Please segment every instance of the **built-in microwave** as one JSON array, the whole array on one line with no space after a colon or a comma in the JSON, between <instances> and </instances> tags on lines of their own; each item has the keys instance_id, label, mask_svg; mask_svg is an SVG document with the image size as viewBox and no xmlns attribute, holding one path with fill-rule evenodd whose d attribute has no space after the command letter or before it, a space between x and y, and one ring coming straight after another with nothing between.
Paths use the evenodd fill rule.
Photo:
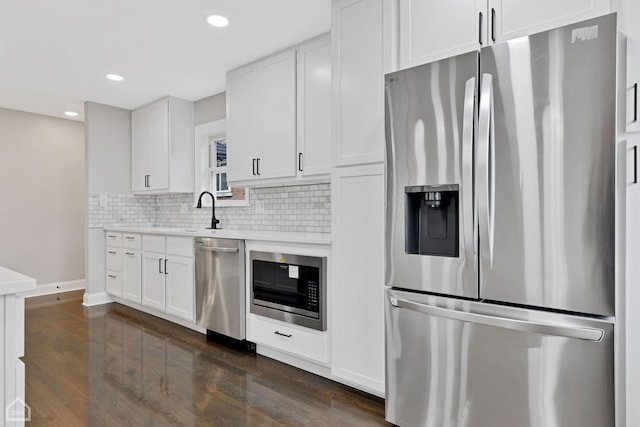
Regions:
<instances>
[{"instance_id":1,"label":"built-in microwave","mask_svg":"<svg viewBox=\"0 0 640 427\"><path fill-rule=\"evenodd\" d=\"M260 315L319 330L326 331L326 257L318 257L279 253L250 251L251 313Z\"/></svg>"}]
</instances>

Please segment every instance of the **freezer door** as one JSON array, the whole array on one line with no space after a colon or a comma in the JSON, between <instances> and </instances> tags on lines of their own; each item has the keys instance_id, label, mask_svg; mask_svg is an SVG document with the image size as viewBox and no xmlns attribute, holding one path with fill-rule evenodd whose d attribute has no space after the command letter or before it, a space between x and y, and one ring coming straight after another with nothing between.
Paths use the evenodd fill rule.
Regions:
<instances>
[{"instance_id":1,"label":"freezer door","mask_svg":"<svg viewBox=\"0 0 640 427\"><path fill-rule=\"evenodd\" d=\"M480 298L599 315L614 315L615 118L616 24L615 15L609 15L551 31L517 39L482 49L477 153L476 180L481 257Z\"/></svg>"},{"instance_id":2,"label":"freezer door","mask_svg":"<svg viewBox=\"0 0 640 427\"><path fill-rule=\"evenodd\" d=\"M386 123L386 200L385 223L385 264L386 284L390 286L476 298L478 294L477 266L474 240L473 193L473 145L477 83L478 52L474 52L386 75L385 81Z\"/></svg>"},{"instance_id":3,"label":"freezer door","mask_svg":"<svg viewBox=\"0 0 640 427\"><path fill-rule=\"evenodd\" d=\"M606 321L513 308L497 307L481 303L389 290L386 296L386 420L398 426L455 427L515 426L522 427L614 427L613 324Z\"/></svg>"}]
</instances>

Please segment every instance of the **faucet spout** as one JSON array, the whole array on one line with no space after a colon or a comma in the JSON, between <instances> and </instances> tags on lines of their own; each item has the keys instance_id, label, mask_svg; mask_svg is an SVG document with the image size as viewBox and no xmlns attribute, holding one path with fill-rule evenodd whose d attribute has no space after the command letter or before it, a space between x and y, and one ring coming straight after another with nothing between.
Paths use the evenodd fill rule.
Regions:
<instances>
[{"instance_id":1,"label":"faucet spout","mask_svg":"<svg viewBox=\"0 0 640 427\"><path fill-rule=\"evenodd\" d=\"M208 227L208 229L217 229L217 225L220 221L215 217L215 197L211 192L207 191L203 191L200 195L197 204L196 208L200 209L201 207L202 209L202 199L205 194L207 194L211 196L212 202L212 214L211 227Z\"/></svg>"}]
</instances>

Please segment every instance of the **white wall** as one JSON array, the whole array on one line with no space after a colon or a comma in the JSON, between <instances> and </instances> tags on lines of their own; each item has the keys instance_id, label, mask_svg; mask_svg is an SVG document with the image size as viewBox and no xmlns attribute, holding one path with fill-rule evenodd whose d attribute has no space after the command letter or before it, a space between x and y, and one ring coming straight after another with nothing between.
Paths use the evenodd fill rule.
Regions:
<instances>
[{"instance_id":1,"label":"white wall","mask_svg":"<svg viewBox=\"0 0 640 427\"><path fill-rule=\"evenodd\" d=\"M112 193L127 194L131 192L131 111L91 102L85 102L85 158L87 174L87 192L82 196L86 207L89 199L89 193ZM106 296L105 289L104 230L100 228L87 228L86 247L86 290L84 303L90 305L103 301Z\"/></svg>"},{"instance_id":2,"label":"white wall","mask_svg":"<svg viewBox=\"0 0 640 427\"><path fill-rule=\"evenodd\" d=\"M194 125L196 126L213 121L222 119L226 117L226 91L218 94L196 101L194 107Z\"/></svg>"},{"instance_id":3,"label":"white wall","mask_svg":"<svg viewBox=\"0 0 640 427\"><path fill-rule=\"evenodd\" d=\"M83 124L79 122L0 108L0 265L36 278L39 285L85 279L84 235L86 211Z\"/></svg>"}]
</instances>

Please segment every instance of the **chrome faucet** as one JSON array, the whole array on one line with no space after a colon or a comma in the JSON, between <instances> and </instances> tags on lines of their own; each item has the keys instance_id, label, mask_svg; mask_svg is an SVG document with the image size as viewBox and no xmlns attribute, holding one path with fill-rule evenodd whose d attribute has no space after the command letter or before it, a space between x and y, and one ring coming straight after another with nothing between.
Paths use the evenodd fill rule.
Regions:
<instances>
[{"instance_id":1,"label":"chrome faucet","mask_svg":"<svg viewBox=\"0 0 640 427\"><path fill-rule=\"evenodd\" d=\"M215 217L215 198L213 194L211 192L207 191L203 191L200 195L197 204L196 208L200 209L201 207L202 209L202 198L205 194L209 194L211 196L212 200L212 214L211 227L208 227L208 229L217 229L217 225L220 221Z\"/></svg>"}]
</instances>

